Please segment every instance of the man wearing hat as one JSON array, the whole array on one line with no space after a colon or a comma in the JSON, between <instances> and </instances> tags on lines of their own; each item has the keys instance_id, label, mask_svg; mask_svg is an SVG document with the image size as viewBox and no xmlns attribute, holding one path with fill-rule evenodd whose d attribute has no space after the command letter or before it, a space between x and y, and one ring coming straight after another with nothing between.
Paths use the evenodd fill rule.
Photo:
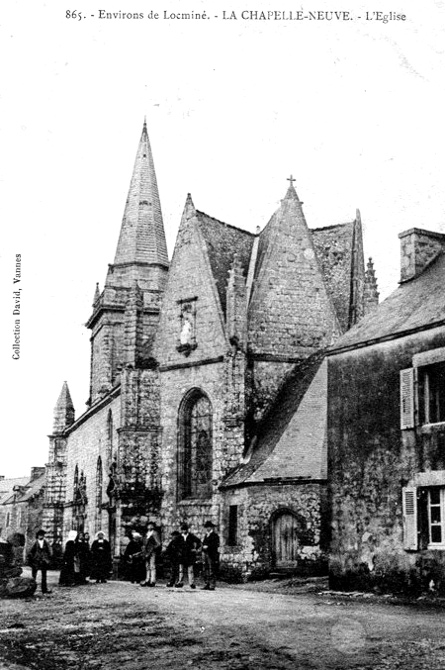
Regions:
<instances>
[{"instance_id":1,"label":"man wearing hat","mask_svg":"<svg viewBox=\"0 0 445 670\"><path fill-rule=\"evenodd\" d=\"M185 569L187 569L188 581L191 590L196 588L194 581L194 564L195 566L197 552L201 546L201 542L199 538L189 531L189 527L187 523L182 523L180 528L181 532L181 556L179 568L179 579L175 586L177 588L183 587L183 582Z\"/></svg>"},{"instance_id":2,"label":"man wearing hat","mask_svg":"<svg viewBox=\"0 0 445 670\"><path fill-rule=\"evenodd\" d=\"M218 534L215 531L215 525L210 521L208 521L203 525L206 530L206 534L203 539L202 544L204 563L204 575L205 585L202 590L215 590L216 576L219 564L219 548L220 542Z\"/></svg>"},{"instance_id":3,"label":"man wearing hat","mask_svg":"<svg viewBox=\"0 0 445 670\"><path fill-rule=\"evenodd\" d=\"M52 553L49 543L45 539L45 531L42 529L36 533L36 540L31 548L28 558L28 561L32 569L32 577L35 581L37 573L40 569L41 575L41 589L43 594L49 593L47 586L47 571L50 565Z\"/></svg>"}]
</instances>

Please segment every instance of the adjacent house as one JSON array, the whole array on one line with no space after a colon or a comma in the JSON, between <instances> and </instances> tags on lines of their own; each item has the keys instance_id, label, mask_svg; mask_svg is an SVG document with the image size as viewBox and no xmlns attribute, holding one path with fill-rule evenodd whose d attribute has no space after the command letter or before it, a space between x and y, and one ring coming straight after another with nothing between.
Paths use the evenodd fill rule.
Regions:
<instances>
[{"instance_id":1,"label":"adjacent house","mask_svg":"<svg viewBox=\"0 0 445 670\"><path fill-rule=\"evenodd\" d=\"M445 234L414 228L401 234L401 274L399 287L372 313L339 339L328 353L328 424L331 530L330 573L332 586L343 588L382 588L394 590L445 592Z\"/></svg>"}]
</instances>

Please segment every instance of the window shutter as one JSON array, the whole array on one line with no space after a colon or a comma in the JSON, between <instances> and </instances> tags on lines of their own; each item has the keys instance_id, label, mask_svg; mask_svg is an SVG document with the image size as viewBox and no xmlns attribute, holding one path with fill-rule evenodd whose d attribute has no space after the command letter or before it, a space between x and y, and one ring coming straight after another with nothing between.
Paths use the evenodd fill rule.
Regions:
<instances>
[{"instance_id":1,"label":"window shutter","mask_svg":"<svg viewBox=\"0 0 445 670\"><path fill-rule=\"evenodd\" d=\"M413 367L400 371L400 419L401 429L408 429L414 427L414 372Z\"/></svg>"},{"instance_id":2,"label":"window shutter","mask_svg":"<svg viewBox=\"0 0 445 670\"><path fill-rule=\"evenodd\" d=\"M403 503L403 540L404 548L408 550L417 550L418 548L417 508L417 489L414 487L406 487L402 489Z\"/></svg>"}]
</instances>

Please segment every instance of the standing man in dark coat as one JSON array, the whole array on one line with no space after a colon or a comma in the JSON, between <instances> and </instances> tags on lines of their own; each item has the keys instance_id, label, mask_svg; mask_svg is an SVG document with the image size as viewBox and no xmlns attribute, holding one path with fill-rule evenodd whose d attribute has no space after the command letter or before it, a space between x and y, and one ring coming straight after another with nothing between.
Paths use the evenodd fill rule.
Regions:
<instances>
[{"instance_id":1,"label":"standing man in dark coat","mask_svg":"<svg viewBox=\"0 0 445 670\"><path fill-rule=\"evenodd\" d=\"M184 571L187 568L188 582L191 589L195 589L196 587L194 580L194 567L196 560L197 552L201 546L201 542L199 538L193 534L189 532L189 525L185 522L181 524L181 536L182 540L181 553L181 561L179 567L179 580L175 585L176 588L183 587Z\"/></svg>"},{"instance_id":2,"label":"standing man in dark coat","mask_svg":"<svg viewBox=\"0 0 445 670\"><path fill-rule=\"evenodd\" d=\"M45 537L45 531L42 529L37 532L36 536L36 540L31 548L28 558L32 571L32 577L35 581L39 569L41 573L41 586L42 594L46 594L50 593L47 587L47 571L50 565L52 556L51 548Z\"/></svg>"},{"instance_id":3,"label":"standing man in dark coat","mask_svg":"<svg viewBox=\"0 0 445 670\"><path fill-rule=\"evenodd\" d=\"M91 577L96 580L96 583L106 583L112 569L111 547L103 532L99 531L96 536L91 548Z\"/></svg>"},{"instance_id":4,"label":"standing man in dark coat","mask_svg":"<svg viewBox=\"0 0 445 670\"><path fill-rule=\"evenodd\" d=\"M219 565L219 550L220 540L218 535L215 531L215 525L210 521L208 521L203 525L206 530L206 534L202 542L202 546L204 562L204 575L205 585L202 590L215 590L216 576Z\"/></svg>"},{"instance_id":5,"label":"standing man in dark coat","mask_svg":"<svg viewBox=\"0 0 445 670\"><path fill-rule=\"evenodd\" d=\"M165 557L169 560L171 571L170 581L165 585L168 587L174 587L179 581L179 569L182 558L183 550L183 539L179 531L175 530L171 534L171 539L165 551Z\"/></svg>"}]
</instances>

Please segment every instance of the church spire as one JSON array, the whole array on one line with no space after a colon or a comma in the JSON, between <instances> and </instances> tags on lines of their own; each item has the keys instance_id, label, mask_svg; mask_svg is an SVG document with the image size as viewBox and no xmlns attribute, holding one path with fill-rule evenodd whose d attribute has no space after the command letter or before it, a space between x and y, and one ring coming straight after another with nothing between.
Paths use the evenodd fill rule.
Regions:
<instances>
[{"instance_id":1,"label":"church spire","mask_svg":"<svg viewBox=\"0 0 445 670\"><path fill-rule=\"evenodd\" d=\"M67 382L65 381L63 385L54 410L54 418L53 433L61 433L74 422L75 412L72 400L70 394Z\"/></svg>"},{"instance_id":2,"label":"church spire","mask_svg":"<svg viewBox=\"0 0 445 670\"><path fill-rule=\"evenodd\" d=\"M164 228L155 170L147 129L145 118L136 157L129 190L125 207L119 239L113 267L131 264L152 264L168 267L168 260Z\"/></svg>"}]
</instances>

